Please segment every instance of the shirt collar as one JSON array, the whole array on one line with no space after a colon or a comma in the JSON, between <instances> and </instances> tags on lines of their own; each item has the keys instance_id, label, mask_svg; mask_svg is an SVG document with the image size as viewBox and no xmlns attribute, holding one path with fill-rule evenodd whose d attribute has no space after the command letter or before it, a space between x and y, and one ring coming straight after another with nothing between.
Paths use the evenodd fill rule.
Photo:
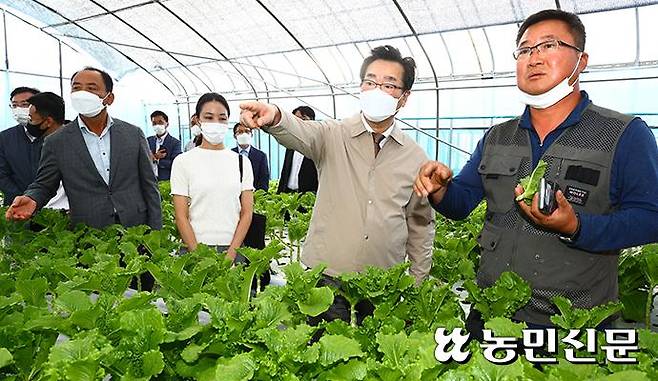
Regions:
<instances>
[{"instance_id":1,"label":"shirt collar","mask_svg":"<svg viewBox=\"0 0 658 381\"><path fill-rule=\"evenodd\" d=\"M166 131L163 135L159 137L156 134L156 139L160 142L164 142L164 141L168 135L168 131Z\"/></svg>"},{"instance_id":2,"label":"shirt collar","mask_svg":"<svg viewBox=\"0 0 658 381\"><path fill-rule=\"evenodd\" d=\"M30 141L30 142L34 142L37 138L31 135L28 131L26 126L23 126L24 131L26 136Z\"/></svg>"},{"instance_id":3,"label":"shirt collar","mask_svg":"<svg viewBox=\"0 0 658 381\"><path fill-rule=\"evenodd\" d=\"M108 132L110 128L114 123L114 122L110 115L108 114L107 122L105 127L101 133L99 137L102 138ZM88 127L80 117L79 116L77 117L80 129L84 131L86 130L88 132L94 134L94 133L90 131Z\"/></svg>"},{"instance_id":4,"label":"shirt collar","mask_svg":"<svg viewBox=\"0 0 658 381\"><path fill-rule=\"evenodd\" d=\"M399 144L404 145L402 138L403 133L397 125L397 122L394 118L393 124L386 130L382 134L384 135L384 139L391 137ZM364 116L362 112L360 115L361 124L357 123L352 130L352 137L356 137L362 133L367 132L373 133L374 131L370 126Z\"/></svg>"},{"instance_id":5,"label":"shirt collar","mask_svg":"<svg viewBox=\"0 0 658 381\"><path fill-rule=\"evenodd\" d=\"M246 148L243 149L239 144L238 147L238 153L241 153L243 150L247 152L247 154L249 154L251 149L251 145L250 145Z\"/></svg>"},{"instance_id":6,"label":"shirt collar","mask_svg":"<svg viewBox=\"0 0 658 381\"><path fill-rule=\"evenodd\" d=\"M566 119L558 126L556 130L563 129L574 125L580 122L582 114L591 102L588 95L585 91L580 91L581 95L581 98L579 102ZM530 116L530 107L527 105L520 119L519 127L530 130L533 129Z\"/></svg>"}]
</instances>

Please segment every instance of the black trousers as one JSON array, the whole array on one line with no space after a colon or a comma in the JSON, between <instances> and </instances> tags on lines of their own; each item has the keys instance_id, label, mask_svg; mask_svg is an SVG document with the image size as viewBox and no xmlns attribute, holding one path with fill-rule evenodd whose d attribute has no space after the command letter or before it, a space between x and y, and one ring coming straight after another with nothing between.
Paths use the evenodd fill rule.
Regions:
<instances>
[{"instance_id":1,"label":"black trousers","mask_svg":"<svg viewBox=\"0 0 658 381\"><path fill-rule=\"evenodd\" d=\"M323 321L331 321L339 319L349 323L350 321L351 307L348 301L343 297L339 295L335 295L333 304L331 305L327 311L315 317L308 317L308 324L312 326L316 326ZM361 325L364 319L368 316L374 315L375 306L368 300L362 300L355 305L356 312L357 324ZM334 278L324 274L318 283L318 287L325 286L336 289L341 289L341 282Z\"/></svg>"}]
</instances>

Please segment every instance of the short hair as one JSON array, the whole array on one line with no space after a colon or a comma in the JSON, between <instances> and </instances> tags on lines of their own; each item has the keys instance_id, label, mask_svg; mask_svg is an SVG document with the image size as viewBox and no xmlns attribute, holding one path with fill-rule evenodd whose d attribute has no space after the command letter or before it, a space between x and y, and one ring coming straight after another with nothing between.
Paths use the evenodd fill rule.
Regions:
<instances>
[{"instance_id":1,"label":"short hair","mask_svg":"<svg viewBox=\"0 0 658 381\"><path fill-rule=\"evenodd\" d=\"M315 120L315 113L313 109L311 107L307 106L300 106L295 109L294 109L292 113L294 114L298 112L302 115L308 117L312 120Z\"/></svg>"},{"instance_id":2,"label":"short hair","mask_svg":"<svg viewBox=\"0 0 658 381\"><path fill-rule=\"evenodd\" d=\"M581 20L576 14L557 9L546 9L529 16L521 25L517 34L516 41L517 47L526 30L531 26L540 22L548 20L557 20L566 23L574 39L575 46L582 50L585 50L586 35L585 28Z\"/></svg>"},{"instance_id":3,"label":"short hair","mask_svg":"<svg viewBox=\"0 0 658 381\"><path fill-rule=\"evenodd\" d=\"M59 124L64 124L65 120L65 107L64 100L58 95L51 92L41 92L30 97L27 101L29 104L33 106L38 113L45 118L51 117Z\"/></svg>"},{"instance_id":4,"label":"short hair","mask_svg":"<svg viewBox=\"0 0 658 381\"><path fill-rule=\"evenodd\" d=\"M371 50L371 55L365 58L361 66L360 73L361 80L365 77L367 67L373 62L377 60L385 60L399 63L403 66L404 72L402 80L403 82L403 90L406 91L410 90L415 80L415 73L416 65L414 59L411 57L403 57L398 49L389 45L383 45L375 48Z\"/></svg>"},{"instance_id":5,"label":"short hair","mask_svg":"<svg viewBox=\"0 0 658 381\"><path fill-rule=\"evenodd\" d=\"M251 132L252 129L250 127L242 125L241 123L236 123L233 128L233 134L236 135L237 129L241 126L247 127Z\"/></svg>"},{"instance_id":6,"label":"short hair","mask_svg":"<svg viewBox=\"0 0 658 381\"><path fill-rule=\"evenodd\" d=\"M166 122L168 123L168 117L163 111L157 110L150 114L150 119L152 119L158 116L159 116L163 117Z\"/></svg>"},{"instance_id":7,"label":"short hair","mask_svg":"<svg viewBox=\"0 0 658 381\"><path fill-rule=\"evenodd\" d=\"M71 84L72 82L74 77L79 73L83 71L92 71L96 72L100 74L104 83L106 90L109 93L113 91L113 81L111 76L106 72L100 69L94 67L88 66L87 66L82 69L74 73L71 78Z\"/></svg>"},{"instance_id":8,"label":"short hair","mask_svg":"<svg viewBox=\"0 0 658 381\"><path fill-rule=\"evenodd\" d=\"M219 94L214 92L209 92L211 93L206 93L201 96L197 102L195 110L195 115L200 116L201 114L201 110L204 104L210 102L215 101L220 103L226 108L227 112L227 116L230 116L230 111L228 103L223 96Z\"/></svg>"},{"instance_id":9,"label":"short hair","mask_svg":"<svg viewBox=\"0 0 658 381\"><path fill-rule=\"evenodd\" d=\"M10 99L14 97L15 95L23 93L31 93L33 96L41 92L38 89L22 86L14 89L10 94Z\"/></svg>"}]
</instances>

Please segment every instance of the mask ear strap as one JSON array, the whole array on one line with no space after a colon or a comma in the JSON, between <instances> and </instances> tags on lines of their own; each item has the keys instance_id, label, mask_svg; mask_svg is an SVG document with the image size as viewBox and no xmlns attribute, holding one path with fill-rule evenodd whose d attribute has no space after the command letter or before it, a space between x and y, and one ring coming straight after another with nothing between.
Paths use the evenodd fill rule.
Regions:
<instances>
[{"instance_id":1,"label":"mask ear strap","mask_svg":"<svg viewBox=\"0 0 658 381\"><path fill-rule=\"evenodd\" d=\"M579 66L583 53L584 52L580 52L579 55L578 60L572 72L568 78L568 81L570 81L576 72Z\"/></svg>"}]
</instances>

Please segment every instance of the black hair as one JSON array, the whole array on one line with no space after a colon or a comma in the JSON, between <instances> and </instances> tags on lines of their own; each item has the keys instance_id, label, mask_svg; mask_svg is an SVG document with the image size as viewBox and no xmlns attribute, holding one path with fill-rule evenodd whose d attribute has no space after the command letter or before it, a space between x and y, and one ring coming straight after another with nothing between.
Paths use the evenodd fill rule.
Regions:
<instances>
[{"instance_id":1,"label":"black hair","mask_svg":"<svg viewBox=\"0 0 658 381\"><path fill-rule=\"evenodd\" d=\"M106 72L100 69L94 67L88 66L87 66L82 69L74 73L71 78L71 82L73 82L73 80L77 74L83 71L92 71L96 72L100 74L104 83L107 93L109 93L113 91L113 81L110 75Z\"/></svg>"},{"instance_id":2,"label":"black hair","mask_svg":"<svg viewBox=\"0 0 658 381\"><path fill-rule=\"evenodd\" d=\"M411 57L403 57L398 49L389 45L383 45L375 48L371 50L371 55L366 58L361 65L360 74L361 79L365 78L367 67L373 62L377 60L382 60L391 61L399 63L403 66L404 72L402 80L403 82L403 90L406 91L410 90L415 80L415 73L416 65L414 59Z\"/></svg>"},{"instance_id":3,"label":"black hair","mask_svg":"<svg viewBox=\"0 0 658 381\"><path fill-rule=\"evenodd\" d=\"M65 107L64 100L58 95L51 92L41 92L30 97L27 102L32 105L43 118L51 117L59 124L64 124L65 120Z\"/></svg>"},{"instance_id":4,"label":"black hair","mask_svg":"<svg viewBox=\"0 0 658 381\"><path fill-rule=\"evenodd\" d=\"M236 123L233 128L233 135L236 135L237 129L243 124L239 123ZM247 127L250 131L251 131L251 128Z\"/></svg>"},{"instance_id":5,"label":"black hair","mask_svg":"<svg viewBox=\"0 0 658 381\"><path fill-rule=\"evenodd\" d=\"M206 93L201 96L197 102L195 110L195 114L200 117L202 108L204 104L210 102L215 101L220 103L226 108L227 112L227 116L230 116L230 111L228 103L223 96L219 94L214 92L209 92L211 93Z\"/></svg>"},{"instance_id":6,"label":"black hair","mask_svg":"<svg viewBox=\"0 0 658 381\"><path fill-rule=\"evenodd\" d=\"M21 93L25 93L27 92L35 95L41 92L37 89L28 87L21 86L14 89L10 94L10 99L14 97L16 95Z\"/></svg>"},{"instance_id":7,"label":"black hair","mask_svg":"<svg viewBox=\"0 0 658 381\"><path fill-rule=\"evenodd\" d=\"M298 112L302 115L308 117L312 120L315 120L315 113L313 109L311 107L307 106L300 106L295 109L294 109L292 113L294 114Z\"/></svg>"},{"instance_id":8,"label":"black hair","mask_svg":"<svg viewBox=\"0 0 658 381\"><path fill-rule=\"evenodd\" d=\"M157 110L150 114L150 119L152 119L158 116L159 116L163 117L166 122L168 123L168 117L163 111Z\"/></svg>"},{"instance_id":9,"label":"black hair","mask_svg":"<svg viewBox=\"0 0 658 381\"><path fill-rule=\"evenodd\" d=\"M548 20L558 20L566 23L574 39L575 46L582 50L585 50L586 35L585 28L581 20L576 14L557 9L546 9L529 16L521 25L517 34L516 41L517 47L526 30L531 26L540 22Z\"/></svg>"}]
</instances>

